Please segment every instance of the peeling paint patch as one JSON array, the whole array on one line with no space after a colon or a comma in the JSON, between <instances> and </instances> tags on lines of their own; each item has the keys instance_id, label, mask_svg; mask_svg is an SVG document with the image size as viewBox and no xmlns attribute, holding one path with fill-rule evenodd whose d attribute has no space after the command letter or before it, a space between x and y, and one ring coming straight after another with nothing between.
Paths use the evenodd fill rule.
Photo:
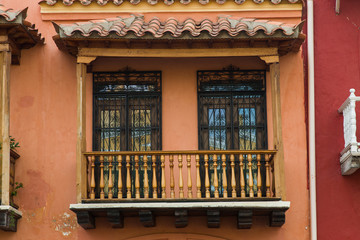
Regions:
<instances>
[{"instance_id":1,"label":"peeling paint patch","mask_svg":"<svg viewBox=\"0 0 360 240\"><path fill-rule=\"evenodd\" d=\"M53 218L52 221L54 228L55 231L59 232L65 237L67 237L71 235L72 233L78 226L77 222L76 217L74 214L70 214L66 212L63 213L58 216Z\"/></svg>"}]
</instances>

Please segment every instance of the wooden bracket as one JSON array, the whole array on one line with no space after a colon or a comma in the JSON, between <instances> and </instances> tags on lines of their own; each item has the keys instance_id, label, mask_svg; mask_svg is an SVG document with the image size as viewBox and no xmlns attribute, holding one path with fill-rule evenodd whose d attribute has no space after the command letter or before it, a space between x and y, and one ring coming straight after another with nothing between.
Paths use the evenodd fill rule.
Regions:
<instances>
[{"instance_id":1,"label":"wooden bracket","mask_svg":"<svg viewBox=\"0 0 360 240\"><path fill-rule=\"evenodd\" d=\"M278 55L274 55L272 56L259 56L261 60L263 60L266 64L277 63L279 62L279 57Z\"/></svg>"},{"instance_id":2,"label":"wooden bracket","mask_svg":"<svg viewBox=\"0 0 360 240\"><path fill-rule=\"evenodd\" d=\"M155 218L152 212L148 210L140 210L139 213L140 221L144 226L145 227L154 227L155 225Z\"/></svg>"},{"instance_id":3,"label":"wooden bracket","mask_svg":"<svg viewBox=\"0 0 360 240\"><path fill-rule=\"evenodd\" d=\"M108 210L107 213L107 217L109 222L111 223L113 229L114 228L123 228L124 226L124 218L121 212L120 211L112 210Z\"/></svg>"},{"instance_id":4,"label":"wooden bracket","mask_svg":"<svg viewBox=\"0 0 360 240\"><path fill-rule=\"evenodd\" d=\"M77 63L80 63L89 64L93 61L96 60L97 57L92 57L82 56L78 56L77 59Z\"/></svg>"},{"instance_id":5,"label":"wooden bracket","mask_svg":"<svg viewBox=\"0 0 360 240\"><path fill-rule=\"evenodd\" d=\"M207 210L207 224L209 228L219 228L220 226L220 211L218 210Z\"/></svg>"},{"instance_id":6,"label":"wooden bracket","mask_svg":"<svg viewBox=\"0 0 360 240\"><path fill-rule=\"evenodd\" d=\"M253 210L241 210L238 212L237 223L238 229L250 229L252 225Z\"/></svg>"},{"instance_id":7,"label":"wooden bracket","mask_svg":"<svg viewBox=\"0 0 360 240\"><path fill-rule=\"evenodd\" d=\"M273 227L281 227L285 222L285 211L278 210L280 211L272 211L270 215L270 226Z\"/></svg>"},{"instance_id":8,"label":"wooden bracket","mask_svg":"<svg viewBox=\"0 0 360 240\"><path fill-rule=\"evenodd\" d=\"M88 211L78 211L80 212L76 212L77 217L77 221L79 225L85 229L95 229L95 220L92 214Z\"/></svg>"},{"instance_id":9,"label":"wooden bracket","mask_svg":"<svg viewBox=\"0 0 360 240\"><path fill-rule=\"evenodd\" d=\"M178 228L183 228L187 226L188 224L188 211L186 210L175 210L175 227Z\"/></svg>"}]
</instances>

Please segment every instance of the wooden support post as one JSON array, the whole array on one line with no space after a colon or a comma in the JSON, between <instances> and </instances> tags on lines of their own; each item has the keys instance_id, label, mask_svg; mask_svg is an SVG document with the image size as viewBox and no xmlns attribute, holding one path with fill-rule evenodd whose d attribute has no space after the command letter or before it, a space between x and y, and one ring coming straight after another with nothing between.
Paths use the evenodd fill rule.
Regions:
<instances>
[{"instance_id":1,"label":"wooden support post","mask_svg":"<svg viewBox=\"0 0 360 240\"><path fill-rule=\"evenodd\" d=\"M130 156L128 155L126 155L126 167L127 171L126 178L126 183L127 195L127 199L130 199L131 197L131 185L130 168Z\"/></svg>"},{"instance_id":2,"label":"wooden support post","mask_svg":"<svg viewBox=\"0 0 360 240\"><path fill-rule=\"evenodd\" d=\"M201 198L201 187L200 170L200 158L198 154L197 154L195 158L196 158L196 178L197 184L196 182L197 190L197 198Z\"/></svg>"},{"instance_id":3,"label":"wooden support post","mask_svg":"<svg viewBox=\"0 0 360 240\"><path fill-rule=\"evenodd\" d=\"M227 186L227 181L226 164L226 158L225 154L222 154L222 172L223 176L222 174L223 192L223 197L226 198L228 197Z\"/></svg>"},{"instance_id":4,"label":"wooden support post","mask_svg":"<svg viewBox=\"0 0 360 240\"><path fill-rule=\"evenodd\" d=\"M10 205L10 141L9 137L10 123L10 85L10 72L11 56L11 52L9 51L1 51L0 54L0 88L1 86L0 93L1 97L0 114L1 139L0 139L2 147L1 150L1 188L2 189L1 196L1 205ZM1 46L5 47L4 49L9 49L9 44L0 44Z\"/></svg>"},{"instance_id":5,"label":"wooden support post","mask_svg":"<svg viewBox=\"0 0 360 240\"><path fill-rule=\"evenodd\" d=\"M83 154L86 150L86 63L78 63L77 66L77 143L76 152L77 180L76 184L77 190L77 202L81 204L81 200L86 198L87 191L86 187L87 185L86 180L87 166L85 157Z\"/></svg>"},{"instance_id":6,"label":"wooden support post","mask_svg":"<svg viewBox=\"0 0 360 240\"><path fill-rule=\"evenodd\" d=\"M273 128L274 148L278 150L274 157L274 164L275 186L275 196L280 198L284 201L286 199L285 188L284 160L284 156L282 136L282 123L281 116L280 79L280 66L278 62L273 62L275 63L270 63L270 71L271 89L272 101L273 123Z\"/></svg>"},{"instance_id":7,"label":"wooden support post","mask_svg":"<svg viewBox=\"0 0 360 240\"><path fill-rule=\"evenodd\" d=\"M237 196L236 192L236 188L235 171L235 159L234 154L232 154L230 155L231 167L231 180L232 198L238 197Z\"/></svg>"}]
</instances>

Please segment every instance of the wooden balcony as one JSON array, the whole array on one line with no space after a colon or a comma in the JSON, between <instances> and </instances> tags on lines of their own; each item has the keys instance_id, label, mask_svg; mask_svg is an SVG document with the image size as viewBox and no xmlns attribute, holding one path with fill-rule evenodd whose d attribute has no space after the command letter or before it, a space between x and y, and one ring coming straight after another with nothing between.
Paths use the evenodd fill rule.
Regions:
<instances>
[{"instance_id":1,"label":"wooden balcony","mask_svg":"<svg viewBox=\"0 0 360 240\"><path fill-rule=\"evenodd\" d=\"M17 210L18 208L14 201L15 185L15 165L16 161L20 156L14 151L10 149L10 163L9 168L2 168L2 175L9 181L3 181L2 177L0 179L0 197L1 195L0 202L0 229L7 231L17 231L17 220L23 216L21 212Z\"/></svg>"},{"instance_id":2,"label":"wooden balcony","mask_svg":"<svg viewBox=\"0 0 360 240\"><path fill-rule=\"evenodd\" d=\"M77 214L79 224L85 228L95 228L94 216L107 216L113 227L123 227L123 216L140 216L140 220L146 227L155 226L155 216L170 215L175 216L175 227L186 227L188 220L188 216L207 216L208 227L219 227L220 221L220 216L237 215L238 228L247 228L251 227L253 215L265 215L270 217L270 226L281 226L285 220L285 212L289 207L289 202L285 202L277 195L276 187L280 172L275 168L274 159L276 152L272 150L258 151L162 151L140 152L89 152L84 154L83 161L86 161L86 173L82 175L86 179L82 182L86 191L80 204L71 204L70 208Z\"/></svg>"}]
</instances>

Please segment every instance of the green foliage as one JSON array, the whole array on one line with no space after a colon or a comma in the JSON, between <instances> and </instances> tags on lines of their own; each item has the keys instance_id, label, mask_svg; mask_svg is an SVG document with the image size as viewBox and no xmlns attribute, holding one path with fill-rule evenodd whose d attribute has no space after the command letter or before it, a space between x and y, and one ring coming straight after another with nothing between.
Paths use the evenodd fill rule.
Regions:
<instances>
[{"instance_id":1,"label":"green foliage","mask_svg":"<svg viewBox=\"0 0 360 240\"><path fill-rule=\"evenodd\" d=\"M23 188L23 183L21 182L15 182L14 190L11 192L11 196L17 196L18 190L21 188Z\"/></svg>"},{"instance_id":2,"label":"green foliage","mask_svg":"<svg viewBox=\"0 0 360 240\"><path fill-rule=\"evenodd\" d=\"M15 149L20 147L19 142L16 141L15 138L14 138L10 136L9 135L10 139L10 149L11 149L16 151L17 150Z\"/></svg>"},{"instance_id":3,"label":"green foliage","mask_svg":"<svg viewBox=\"0 0 360 240\"><path fill-rule=\"evenodd\" d=\"M19 142L16 141L15 138L14 138L11 136L9 136L10 140L10 149L11 149L15 151L20 147ZM1 142L0 144L0 150L2 147Z\"/></svg>"}]
</instances>

